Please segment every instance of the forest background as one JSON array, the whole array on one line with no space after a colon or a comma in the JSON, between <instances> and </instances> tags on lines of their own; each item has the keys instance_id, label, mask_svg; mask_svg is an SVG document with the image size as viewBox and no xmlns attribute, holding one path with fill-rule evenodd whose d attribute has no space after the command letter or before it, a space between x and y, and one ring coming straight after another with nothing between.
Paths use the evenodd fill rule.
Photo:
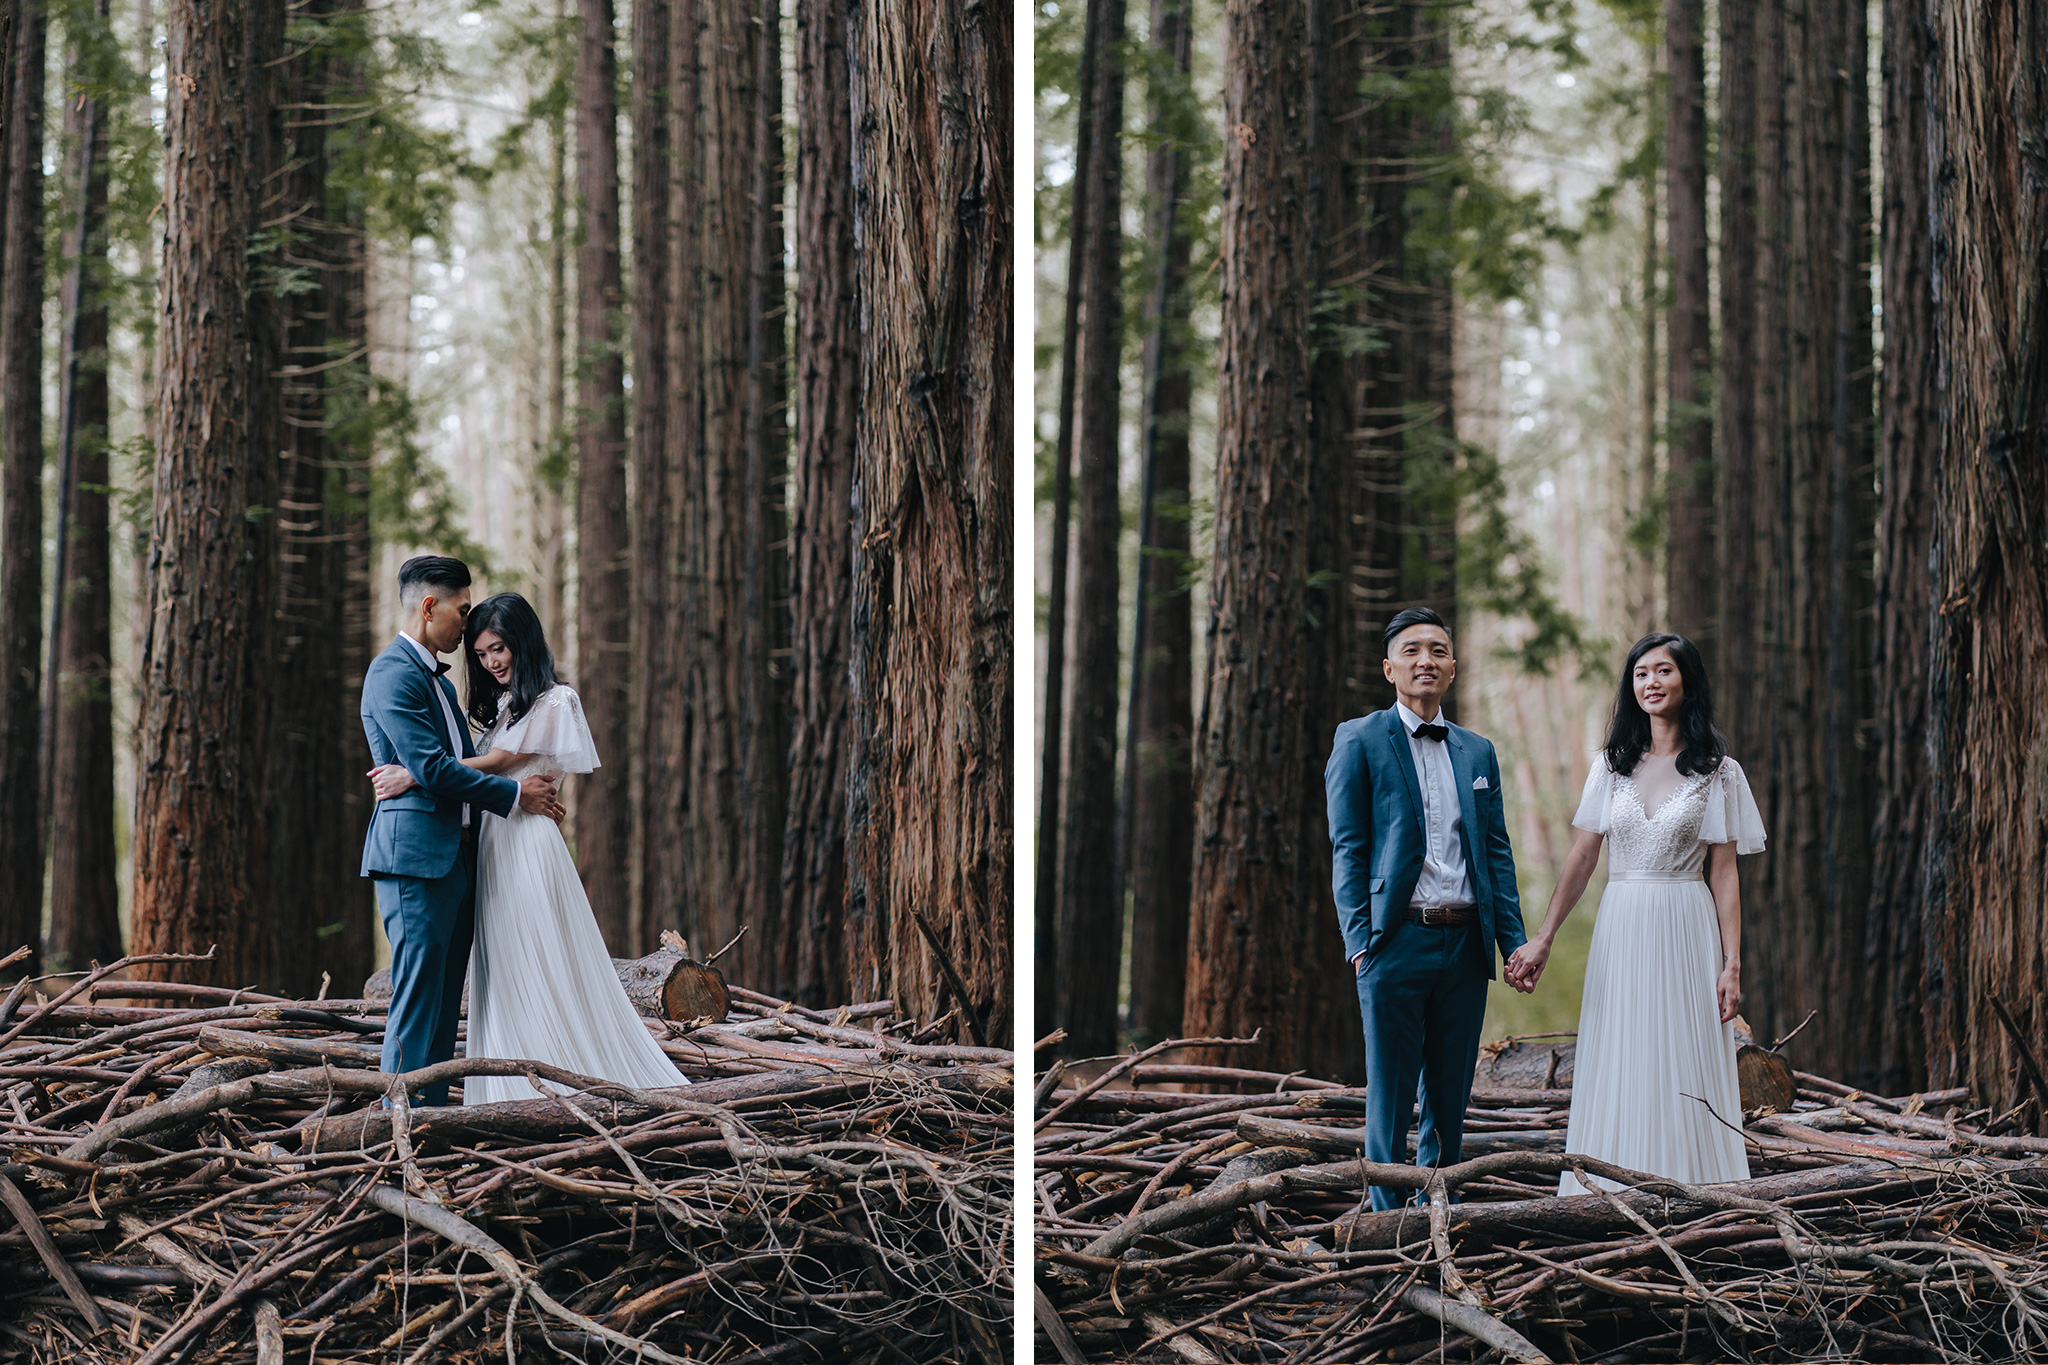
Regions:
<instances>
[{"instance_id":1,"label":"forest background","mask_svg":"<svg viewBox=\"0 0 2048 1365\"><path fill-rule=\"evenodd\" d=\"M2044 353L2034 320L2047 220L2032 133L2042 105L2041 5L1789 0L1760 8L1673 0L1354 0L1340 5L1050 0L1038 8L1038 685L1037 1010L1077 1057L1170 1037L1262 1037L1235 1064L1362 1076L1356 1005L1335 929L1320 779L1334 725L1392 700L1379 675L1379 625L1399 606L1424 601L1453 619L1461 671L1449 706L1499 748L1527 923L1546 905L1628 644L1653 627L1687 633L1707 654L1720 720L1764 807L1772 848L1743 862L1745 1009L1762 1042L1790 1033L1793 1063L1881 1091L1969 1083L2002 1107L2031 1102L2021 1064L2048 1049L2040 927L2048 762L2041 715ZM1597 875L1534 998L1493 987L1487 1036L1575 1029Z\"/></svg>"},{"instance_id":2,"label":"forest background","mask_svg":"<svg viewBox=\"0 0 2048 1365\"><path fill-rule=\"evenodd\" d=\"M25 970L72 970L128 952L216 956L148 969L183 980L351 995L386 951L359 860L370 805L358 698L363 667L396 634L395 568L422 548L462 556L477 573L476 595L515 589L533 601L591 720L603 767L570 784L569 839L613 954L636 957L676 928L700 957L740 936L721 966L735 982L814 1004L880 997L962 1039L1008 1037L1008 777L1010 636L1010 16L941 0L871 8L801 0L706 6L684 0L216 1L15 0L0 6L0 122L6 130L0 368L0 938L41 948Z\"/></svg>"}]
</instances>

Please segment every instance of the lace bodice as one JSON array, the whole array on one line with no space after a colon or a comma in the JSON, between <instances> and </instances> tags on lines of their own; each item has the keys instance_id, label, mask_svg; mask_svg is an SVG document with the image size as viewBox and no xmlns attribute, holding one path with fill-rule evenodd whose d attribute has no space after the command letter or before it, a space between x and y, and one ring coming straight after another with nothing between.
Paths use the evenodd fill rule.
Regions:
<instances>
[{"instance_id":1,"label":"lace bodice","mask_svg":"<svg viewBox=\"0 0 2048 1365\"><path fill-rule=\"evenodd\" d=\"M1653 807L1633 778L1611 773L1603 754L1595 760L1574 825L1609 838L1609 877L1637 873L1664 876L1700 876L1709 846L1733 841L1741 854L1761 852L1766 838L1761 817L1742 770L1732 758L1724 759L1714 772L1679 777L1675 788Z\"/></svg>"},{"instance_id":2,"label":"lace bodice","mask_svg":"<svg viewBox=\"0 0 2048 1365\"><path fill-rule=\"evenodd\" d=\"M500 748L522 756L503 774L516 780L538 773L556 777L589 772L600 766L577 693L565 684L557 684L537 698L527 713L516 722L509 719L510 692L501 695L497 721L483 733L476 746L480 753Z\"/></svg>"}]
</instances>

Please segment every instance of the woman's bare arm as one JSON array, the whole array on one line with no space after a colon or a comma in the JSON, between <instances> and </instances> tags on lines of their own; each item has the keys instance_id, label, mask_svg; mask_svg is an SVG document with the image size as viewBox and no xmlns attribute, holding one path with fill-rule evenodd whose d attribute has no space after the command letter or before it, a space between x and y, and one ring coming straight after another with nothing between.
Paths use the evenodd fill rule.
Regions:
<instances>
[{"instance_id":1,"label":"woman's bare arm","mask_svg":"<svg viewBox=\"0 0 2048 1365\"><path fill-rule=\"evenodd\" d=\"M1735 845L1731 842L1710 845L1707 878L1713 897L1719 923L1723 962L1717 981L1717 1002L1722 1022L1732 1021L1738 1011L1741 998L1740 979L1741 910Z\"/></svg>"}]
</instances>

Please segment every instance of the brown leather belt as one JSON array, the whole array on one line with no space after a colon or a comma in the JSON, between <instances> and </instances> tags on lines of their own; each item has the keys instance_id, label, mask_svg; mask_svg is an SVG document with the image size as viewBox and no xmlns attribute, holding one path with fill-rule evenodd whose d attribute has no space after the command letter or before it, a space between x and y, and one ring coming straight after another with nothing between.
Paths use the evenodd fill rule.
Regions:
<instances>
[{"instance_id":1,"label":"brown leather belt","mask_svg":"<svg viewBox=\"0 0 2048 1365\"><path fill-rule=\"evenodd\" d=\"M1436 926L1458 927L1472 922L1476 915L1476 906L1453 906L1419 907L1411 905L1407 910L1407 919L1411 922Z\"/></svg>"}]
</instances>

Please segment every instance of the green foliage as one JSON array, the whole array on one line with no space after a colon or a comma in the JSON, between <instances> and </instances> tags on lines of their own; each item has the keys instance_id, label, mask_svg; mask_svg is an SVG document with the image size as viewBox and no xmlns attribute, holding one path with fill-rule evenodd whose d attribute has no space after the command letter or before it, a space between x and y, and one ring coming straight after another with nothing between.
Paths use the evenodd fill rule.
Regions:
<instances>
[{"instance_id":1,"label":"green foliage","mask_svg":"<svg viewBox=\"0 0 2048 1365\"><path fill-rule=\"evenodd\" d=\"M490 555L460 528L460 502L445 470L419 444L420 415L414 396L402 385L370 374L365 365L345 366L349 379L329 386L328 413L334 439L341 448L372 458L369 497L370 516L380 538L408 548L425 548L462 558L478 573L490 573Z\"/></svg>"}]
</instances>

